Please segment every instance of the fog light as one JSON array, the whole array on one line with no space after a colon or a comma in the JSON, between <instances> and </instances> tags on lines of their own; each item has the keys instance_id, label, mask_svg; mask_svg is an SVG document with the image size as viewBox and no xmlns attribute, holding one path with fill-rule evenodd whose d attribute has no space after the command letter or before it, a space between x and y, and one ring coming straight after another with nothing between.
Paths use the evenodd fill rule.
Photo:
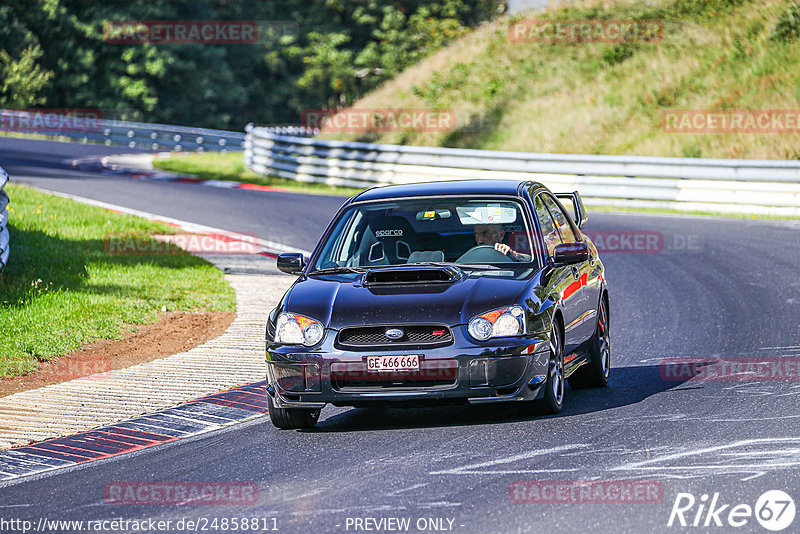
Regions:
<instances>
[{"instance_id":1,"label":"fog light","mask_svg":"<svg viewBox=\"0 0 800 534\"><path fill-rule=\"evenodd\" d=\"M470 362L469 372L470 380L470 387L477 387L488 386L489 380L489 363L487 359L475 359Z\"/></svg>"},{"instance_id":2,"label":"fog light","mask_svg":"<svg viewBox=\"0 0 800 534\"><path fill-rule=\"evenodd\" d=\"M318 364L309 363L304 365L305 391L313 391L320 392L321 390L320 369Z\"/></svg>"}]
</instances>

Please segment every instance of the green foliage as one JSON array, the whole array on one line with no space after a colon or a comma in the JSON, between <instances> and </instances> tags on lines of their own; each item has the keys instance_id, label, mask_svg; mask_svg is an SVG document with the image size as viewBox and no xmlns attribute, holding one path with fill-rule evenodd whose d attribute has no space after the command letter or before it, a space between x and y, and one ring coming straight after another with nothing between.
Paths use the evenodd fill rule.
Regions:
<instances>
[{"instance_id":1,"label":"green foliage","mask_svg":"<svg viewBox=\"0 0 800 534\"><path fill-rule=\"evenodd\" d=\"M689 158L703 158L703 149L696 144L690 144L692 145L687 145L682 148L682 156Z\"/></svg>"},{"instance_id":2,"label":"green foliage","mask_svg":"<svg viewBox=\"0 0 800 534\"><path fill-rule=\"evenodd\" d=\"M620 43L603 51L602 56L602 60L610 65L618 64L633 56L635 50L634 46L629 43Z\"/></svg>"},{"instance_id":3,"label":"green foliage","mask_svg":"<svg viewBox=\"0 0 800 534\"><path fill-rule=\"evenodd\" d=\"M424 99L427 107L435 107L441 94L457 88L468 80L470 73L468 66L462 63L455 63L446 71L433 73L430 81L424 86L416 85L412 87L412 92L416 95Z\"/></svg>"},{"instance_id":4,"label":"green foliage","mask_svg":"<svg viewBox=\"0 0 800 534\"><path fill-rule=\"evenodd\" d=\"M677 0L671 12L676 16L687 17L713 18L745 3L748 0Z\"/></svg>"},{"instance_id":5,"label":"green foliage","mask_svg":"<svg viewBox=\"0 0 800 534\"><path fill-rule=\"evenodd\" d=\"M6 102L4 107L19 108L44 103L44 98L39 95L52 77L53 73L45 70L35 62L41 57L42 52L39 46L22 50L18 59L13 58L4 50L0 50L0 97Z\"/></svg>"},{"instance_id":6,"label":"green foliage","mask_svg":"<svg viewBox=\"0 0 800 534\"><path fill-rule=\"evenodd\" d=\"M43 52L34 35L22 24L16 19L10 6L0 5L0 43L4 43L0 49L0 100L4 107L17 108L40 104L44 102L41 93L53 76L52 72L47 70L41 66L40 62Z\"/></svg>"},{"instance_id":7,"label":"green foliage","mask_svg":"<svg viewBox=\"0 0 800 534\"><path fill-rule=\"evenodd\" d=\"M130 119L221 128L240 129L248 122L269 123L297 122L303 109L336 107L348 104L412 64L495 15L501 0L401 0L387 4L378 0L278 0L234 3L224 0L131 0L124 2L87 2L80 0L4 0L0 10L0 107L72 107L101 108L108 114ZM104 40L104 28L110 22L147 20L227 20L286 21L298 24L298 33L259 44L215 45L171 44L114 44Z\"/></svg>"},{"instance_id":8,"label":"green foliage","mask_svg":"<svg viewBox=\"0 0 800 534\"><path fill-rule=\"evenodd\" d=\"M796 41L800 35L800 6L795 2L791 2L790 6L781 17L771 32L770 39L777 42L788 43Z\"/></svg>"}]
</instances>

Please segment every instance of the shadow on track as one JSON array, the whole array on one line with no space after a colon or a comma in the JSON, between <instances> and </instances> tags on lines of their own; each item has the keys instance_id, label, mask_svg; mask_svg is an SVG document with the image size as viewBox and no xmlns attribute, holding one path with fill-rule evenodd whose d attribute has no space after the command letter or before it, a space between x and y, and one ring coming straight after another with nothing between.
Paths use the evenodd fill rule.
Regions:
<instances>
[{"instance_id":1,"label":"shadow on track","mask_svg":"<svg viewBox=\"0 0 800 534\"><path fill-rule=\"evenodd\" d=\"M579 390L569 389L562 413L555 416L529 415L516 403L501 403L494 405L477 405L398 408L369 408L353 409L337 414L318 423L315 428L303 432L348 432L357 431L441 427L517 422L531 420L561 418L596 412L638 403L647 398L677 388L683 381L667 381L662 378L658 365L613 368L609 387L599 389Z\"/></svg>"},{"instance_id":2,"label":"shadow on track","mask_svg":"<svg viewBox=\"0 0 800 534\"><path fill-rule=\"evenodd\" d=\"M168 250L163 244L156 243L151 252L147 252L147 245L153 241L145 231L135 232L137 223L121 222L113 228L133 228L128 232L109 232L104 239L91 237L81 238L71 237L67 238L34 229L21 228L9 222L13 245L13 261L6 267L0 299L0 306L23 306L33 298L38 291L36 282L50 284L47 291L56 292L67 290L83 294L108 295L145 300L152 298L148 287L123 282L126 270L139 266L179 270L210 265L204 260L173 247ZM91 282L89 266L118 271L120 278L119 284L105 285ZM144 247L144 251L139 253L134 249L124 249L121 244L115 252L111 244L114 236L128 236L130 242ZM103 223L97 223L94 230L86 230L86 234L103 234ZM95 215L85 216L87 225L93 222L88 217L103 218L107 216ZM81 221L69 220L63 224L78 225ZM63 223L54 221L49 223L57 227Z\"/></svg>"}]
</instances>

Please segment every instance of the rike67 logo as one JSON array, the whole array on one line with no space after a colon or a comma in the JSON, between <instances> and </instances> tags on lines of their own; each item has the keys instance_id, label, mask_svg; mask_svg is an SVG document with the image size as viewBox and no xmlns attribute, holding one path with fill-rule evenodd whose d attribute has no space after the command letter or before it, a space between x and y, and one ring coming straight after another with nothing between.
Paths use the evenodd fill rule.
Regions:
<instances>
[{"instance_id":1,"label":"rike67 logo","mask_svg":"<svg viewBox=\"0 0 800 534\"><path fill-rule=\"evenodd\" d=\"M698 498L690 493L678 493L672 507L667 526L690 527L701 527L707 530L711 527L739 528L750 525L749 531L753 529L753 518L765 529L774 532L782 531L791 525L795 519L796 507L793 498L782 490L770 490L762 494L756 501L754 507L746 503L733 504L724 502L719 493L714 493L712 497L705 493Z\"/></svg>"}]
</instances>

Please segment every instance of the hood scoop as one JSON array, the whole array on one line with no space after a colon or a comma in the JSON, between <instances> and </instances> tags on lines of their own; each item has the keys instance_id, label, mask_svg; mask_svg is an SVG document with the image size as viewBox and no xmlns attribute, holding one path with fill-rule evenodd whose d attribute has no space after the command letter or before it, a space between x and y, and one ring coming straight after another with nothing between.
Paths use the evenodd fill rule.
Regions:
<instances>
[{"instance_id":1,"label":"hood scoop","mask_svg":"<svg viewBox=\"0 0 800 534\"><path fill-rule=\"evenodd\" d=\"M459 268L454 266L436 266L411 265L407 266L371 269L364 274L363 286L373 286L407 284L423 284L452 283L459 279L463 274Z\"/></svg>"}]
</instances>

